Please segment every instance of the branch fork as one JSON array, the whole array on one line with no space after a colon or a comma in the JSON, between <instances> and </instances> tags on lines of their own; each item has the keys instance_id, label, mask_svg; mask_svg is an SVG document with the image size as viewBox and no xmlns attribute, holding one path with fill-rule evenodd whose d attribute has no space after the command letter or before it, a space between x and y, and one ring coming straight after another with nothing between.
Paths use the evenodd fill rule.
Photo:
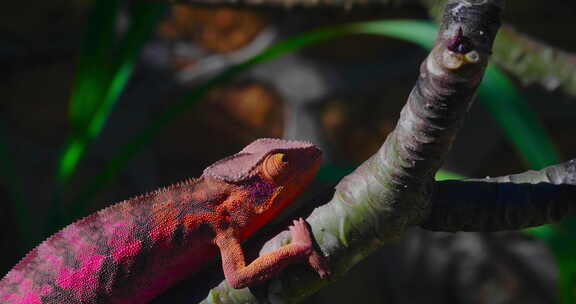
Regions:
<instances>
[{"instance_id":1,"label":"branch fork","mask_svg":"<svg viewBox=\"0 0 576 304\"><path fill-rule=\"evenodd\" d=\"M565 216L576 214L576 160L541 170L497 178L467 181L434 182L434 175L442 164L475 97L476 90L483 76L500 22L503 0L449 0L445 8L443 20L435 46L420 67L420 75L402 111L396 127L376 154L371 157L338 184L333 197L329 202L314 210L307 220L313 228L316 240L330 262L334 277L341 276L355 264L386 242L402 237L410 226L421 226L426 229L442 231L487 231L522 228L556 221ZM264 301L287 303L296 303L328 283L321 279L311 270L301 267L289 267L279 276L269 281ZM247 290L230 290L225 282L211 291L204 303L260 302ZM263 252L277 248L289 242L289 234L285 232L275 237L264 246Z\"/></svg>"}]
</instances>

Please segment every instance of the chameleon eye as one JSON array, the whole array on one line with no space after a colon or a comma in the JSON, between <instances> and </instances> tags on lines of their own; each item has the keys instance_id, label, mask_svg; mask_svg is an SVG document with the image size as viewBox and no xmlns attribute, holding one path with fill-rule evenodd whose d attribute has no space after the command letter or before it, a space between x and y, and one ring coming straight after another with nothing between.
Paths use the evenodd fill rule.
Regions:
<instances>
[{"instance_id":1,"label":"chameleon eye","mask_svg":"<svg viewBox=\"0 0 576 304\"><path fill-rule=\"evenodd\" d=\"M266 177L271 180L275 181L279 181L285 174L289 165L289 160L288 156L284 153L275 153L266 158L263 165L263 172Z\"/></svg>"}]
</instances>

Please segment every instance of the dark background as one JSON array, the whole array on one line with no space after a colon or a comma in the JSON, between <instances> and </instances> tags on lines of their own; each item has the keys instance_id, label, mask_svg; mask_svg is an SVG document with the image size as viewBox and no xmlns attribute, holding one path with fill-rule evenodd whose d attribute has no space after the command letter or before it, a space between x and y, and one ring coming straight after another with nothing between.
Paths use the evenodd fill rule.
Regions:
<instances>
[{"instance_id":1,"label":"dark background","mask_svg":"<svg viewBox=\"0 0 576 304\"><path fill-rule=\"evenodd\" d=\"M333 165L355 167L375 151L392 128L416 78L418 66L427 52L415 45L381 37L354 36L325 43L264 64L212 91L207 98L176 120L131 160L129 168L88 201L84 212L94 211L116 201L193 176L199 176L204 168L215 160L235 152L255 138L289 136L320 141ZM86 18L91 6L87 1L3 2L0 18L0 120L5 128L3 137L15 175L0 175L0 201L3 218L0 224L0 272L5 273L37 242L60 228L49 226L50 201L54 192L57 162L69 133L68 108ZM355 301L370 303L555 303L557 275L551 254L543 244L521 233L467 234L428 233L415 228L405 240L390 245L356 267L348 277L310 298L309 303L349 303ZM90 181L111 156L136 132L148 124L165 108L206 78L197 64L209 56L237 53L265 30L273 30L275 41L323 25L384 18L427 18L427 11L418 7L278 11L266 10L217 11L213 9L179 7L171 10L143 51L134 74L102 133L89 148L63 200L67 204L74 204L75 190ZM496 176L527 170L525 165L489 114L476 103L446 163L446 169L467 176ZM510 1L505 19L520 30L568 51L576 50L573 32L576 6L572 1ZM536 86L521 90L526 102L533 106L565 159L576 157L576 145L573 139L576 104L572 98ZM22 181L34 241L20 239L14 204L7 190L15 179ZM311 128L292 120L301 116L316 123ZM157 303L184 303L185 295L176 300L167 297Z\"/></svg>"}]
</instances>

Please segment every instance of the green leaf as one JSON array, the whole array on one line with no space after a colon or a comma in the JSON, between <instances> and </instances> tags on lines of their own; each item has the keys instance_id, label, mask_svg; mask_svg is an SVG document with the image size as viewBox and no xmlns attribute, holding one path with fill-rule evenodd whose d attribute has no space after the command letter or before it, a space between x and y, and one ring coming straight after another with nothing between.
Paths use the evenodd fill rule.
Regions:
<instances>
[{"instance_id":1,"label":"green leaf","mask_svg":"<svg viewBox=\"0 0 576 304\"><path fill-rule=\"evenodd\" d=\"M87 32L83 44L77 76L76 85L72 93L70 107L70 123L72 127L72 132L61 158L58 171L58 179L64 186L74 173L79 162L87 147L101 132L107 119L132 73L135 63L144 44L153 32L161 15L167 6L157 3L134 3L131 12L131 22L128 30L119 41L116 37L116 25L117 17L121 8L118 0L104 0L96 2L93 13L89 21Z\"/></svg>"},{"instance_id":2,"label":"green leaf","mask_svg":"<svg viewBox=\"0 0 576 304\"><path fill-rule=\"evenodd\" d=\"M487 70L481 86L478 91L478 95L482 103L497 121L505 132L510 141L514 144L519 154L523 157L531 169L540 169L560 162L560 157L558 152L540 121L536 112L522 98L519 93L515 88L510 79L497 69L494 65L490 65Z\"/></svg>"},{"instance_id":3,"label":"green leaf","mask_svg":"<svg viewBox=\"0 0 576 304\"><path fill-rule=\"evenodd\" d=\"M457 180L463 179L467 178L463 176L452 172L441 170L439 170L436 174L435 178L437 181L448 180Z\"/></svg>"},{"instance_id":4,"label":"green leaf","mask_svg":"<svg viewBox=\"0 0 576 304\"><path fill-rule=\"evenodd\" d=\"M69 118L73 129L82 129L97 106L97 102L104 91L107 84L107 80L110 76L109 59L111 57L116 33L115 28L120 8L120 1L116 0L103 0L96 1L88 20L85 31L84 38L82 41L75 86L72 93L69 111Z\"/></svg>"}]
</instances>

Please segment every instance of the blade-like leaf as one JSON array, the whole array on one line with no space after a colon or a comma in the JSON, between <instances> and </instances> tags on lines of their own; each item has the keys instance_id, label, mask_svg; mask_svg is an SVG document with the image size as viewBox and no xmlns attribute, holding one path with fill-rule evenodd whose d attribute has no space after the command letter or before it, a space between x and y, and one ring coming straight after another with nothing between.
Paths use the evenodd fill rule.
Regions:
<instances>
[{"instance_id":1,"label":"blade-like leaf","mask_svg":"<svg viewBox=\"0 0 576 304\"><path fill-rule=\"evenodd\" d=\"M110 72L109 67L109 59L112 55L113 47L115 43L116 30L115 29L121 2L117 0L103 0L101 1L95 1L94 6L86 24L86 28L80 51L80 56L76 73L76 83L72 92L69 113L69 117L73 130L85 128L84 124L95 110L97 103L106 87Z\"/></svg>"},{"instance_id":2,"label":"blade-like leaf","mask_svg":"<svg viewBox=\"0 0 576 304\"><path fill-rule=\"evenodd\" d=\"M72 129L70 138L61 158L58 173L58 180L65 185L73 174L87 146L100 134L108 117L131 75L136 61L143 46L154 30L161 14L165 11L166 5L159 3L134 3L131 12L132 19L128 30L123 36L121 42L114 39L116 35L116 22L120 7L117 0L105 0L96 2L92 18L89 23L80 61L77 79L77 84L72 94L70 108L70 117Z\"/></svg>"},{"instance_id":3,"label":"blade-like leaf","mask_svg":"<svg viewBox=\"0 0 576 304\"><path fill-rule=\"evenodd\" d=\"M523 157L528 165L532 169L541 169L548 166L559 163L561 160L558 152L540 121L536 112L523 100L519 93L515 88L510 79L497 69L494 65L490 65L487 70L486 74L478 93L481 102L489 111L506 133L509 140L513 143L517 150L519 155Z\"/></svg>"}]
</instances>

